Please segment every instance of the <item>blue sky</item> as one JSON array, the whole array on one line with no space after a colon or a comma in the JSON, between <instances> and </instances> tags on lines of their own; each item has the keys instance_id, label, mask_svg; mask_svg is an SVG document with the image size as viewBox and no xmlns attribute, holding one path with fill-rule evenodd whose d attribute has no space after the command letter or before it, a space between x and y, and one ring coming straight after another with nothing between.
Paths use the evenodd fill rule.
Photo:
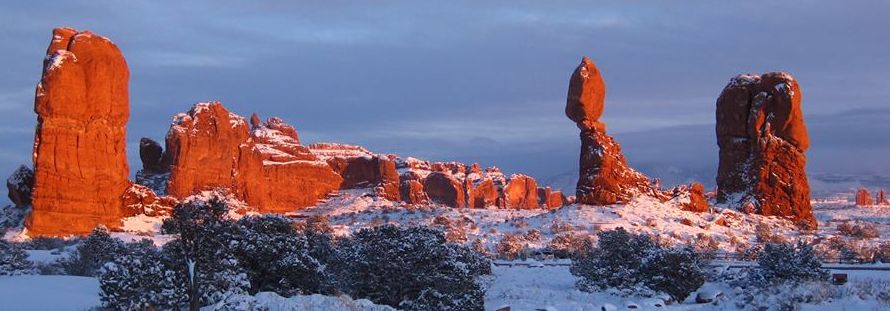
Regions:
<instances>
[{"instance_id":1,"label":"blue sky","mask_svg":"<svg viewBox=\"0 0 890 311\"><path fill-rule=\"evenodd\" d=\"M180 3L152 1L67 1L63 3L5 2L0 10L0 69L0 172L11 172L19 163L29 163L34 129L33 94L52 27L65 26L91 30L114 40L123 51L131 70L131 115L128 131L132 171L139 167L137 142L144 135L161 141L173 115L202 100L220 100L235 113L279 116L297 127L304 142L329 141L360 144L372 150L435 160L456 160L498 166L509 172L525 171L543 180L564 179L576 170L579 145L576 128L563 114L568 78L583 54L591 57L600 67L608 87L604 120L619 141L632 164L653 175L671 180L672 174L712 181L717 162L713 125L715 100L730 77L742 72L790 71L801 83L812 142L809 171L890 176L890 75L890 40L885 40L890 3L877 1L834 2L800 1L731 3L707 1L674 2L524 1L456 1L429 5L418 1L346 2L259 2L213 1Z\"/></svg>"}]
</instances>

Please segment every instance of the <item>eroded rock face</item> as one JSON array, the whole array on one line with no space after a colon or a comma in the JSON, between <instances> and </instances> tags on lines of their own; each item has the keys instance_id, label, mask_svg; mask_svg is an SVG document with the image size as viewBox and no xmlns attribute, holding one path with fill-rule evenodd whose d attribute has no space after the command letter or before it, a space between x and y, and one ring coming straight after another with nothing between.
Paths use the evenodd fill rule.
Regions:
<instances>
[{"instance_id":1,"label":"eroded rock face","mask_svg":"<svg viewBox=\"0 0 890 311\"><path fill-rule=\"evenodd\" d=\"M229 189L233 194L261 212L285 212L312 205L339 187L343 179L326 162L318 159L307 147L300 145L296 130L279 119L271 118L264 123L256 116L252 116L250 127L243 118L228 111L218 102L196 104L188 113L176 115L167 136L167 148L163 162L170 163L171 173L167 187L167 193L180 199L200 191L221 188Z\"/></svg>"},{"instance_id":2,"label":"eroded rock face","mask_svg":"<svg viewBox=\"0 0 890 311\"><path fill-rule=\"evenodd\" d=\"M599 71L589 58L584 57L571 76L565 112L568 118L576 123L581 132L580 137L581 141L580 172L576 192L576 203L598 205L604 205L627 202L636 195L652 195L660 197L665 196L649 180L646 176L629 167L618 143L606 133L606 125L598 120L603 111L606 88Z\"/></svg>"},{"instance_id":3,"label":"eroded rock face","mask_svg":"<svg viewBox=\"0 0 890 311\"><path fill-rule=\"evenodd\" d=\"M539 203L542 207L549 208L556 208L564 206L566 203L566 199L561 191L555 191L548 187L538 187L538 193Z\"/></svg>"},{"instance_id":4,"label":"eroded rock face","mask_svg":"<svg viewBox=\"0 0 890 311\"><path fill-rule=\"evenodd\" d=\"M432 202L443 204L455 208L462 208L466 207L466 200L464 190L461 183L451 175L447 173L437 171L429 174L423 181L423 187L424 191Z\"/></svg>"},{"instance_id":5,"label":"eroded rock face","mask_svg":"<svg viewBox=\"0 0 890 311\"><path fill-rule=\"evenodd\" d=\"M69 28L61 28L53 30L53 38L47 50L42 77L36 91L35 108L38 118L34 147L35 184L32 195L33 209L26 222L30 235L63 235L89 233L96 225L119 226L120 218L129 215L123 207L121 196L131 184L128 180L129 170L126 157L126 124L129 118L128 89L129 71L125 60L117 46L108 39L87 31L80 32Z\"/></svg>"},{"instance_id":6,"label":"eroded rock face","mask_svg":"<svg viewBox=\"0 0 890 311\"><path fill-rule=\"evenodd\" d=\"M394 156L374 154L361 147L348 145L327 143L311 144L309 149L321 159L325 160L343 179L340 189L366 188L367 187L374 188L378 195L392 201L397 201L401 199L399 175L395 164Z\"/></svg>"},{"instance_id":7,"label":"eroded rock face","mask_svg":"<svg viewBox=\"0 0 890 311\"><path fill-rule=\"evenodd\" d=\"M34 183L34 172L28 167L24 165L21 165L8 177L6 183L8 191L8 197L16 207L23 207L30 206L32 202L31 199L32 190Z\"/></svg>"},{"instance_id":8,"label":"eroded rock face","mask_svg":"<svg viewBox=\"0 0 890 311\"><path fill-rule=\"evenodd\" d=\"M507 208L524 209L531 209L538 208L538 198L537 183L534 178L526 175L516 174L510 177L504 190L505 204Z\"/></svg>"},{"instance_id":9,"label":"eroded rock face","mask_svg":"<svg viewBox=\"0 0 890 311\"><path fill-rule=\"evenodd\" d=\"M761 75L741 75L734 77L724 89L717 101L716 126L717 139L720 150L720 160L717 179L719 200L734 206L753 206L756 212L762 215L787 217L814 227L816 223L810 204L810 192L805 168L806 162L805 152L810 146L801 106L801 92L797 81L788 73L774 72Z\"/></svg>"}]
</instances>

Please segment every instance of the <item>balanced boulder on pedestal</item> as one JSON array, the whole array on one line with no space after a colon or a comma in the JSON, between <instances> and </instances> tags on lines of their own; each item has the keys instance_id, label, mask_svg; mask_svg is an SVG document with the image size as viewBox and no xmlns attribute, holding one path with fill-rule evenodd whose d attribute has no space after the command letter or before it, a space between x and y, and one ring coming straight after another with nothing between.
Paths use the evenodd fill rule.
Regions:
<instances>
[{"instance_id":1,"label":"balanced boulder on pedestal","mask_svg":"<svg viewBox=\"0 0 890 311\"><path fill-rule=\"evenodd\" d=\"M663 196L647 177L628 166L618 143L606 133L606 125L598 120L603 112L606 89L602 76L593 62L585 56L571 76L567 98L565 113L570 120L574 121L580 130L581 145L579 178L576 189L576 202L581 204L604 205L629 202L634 196L643 194Z\"/></svg>"}]
</instances>

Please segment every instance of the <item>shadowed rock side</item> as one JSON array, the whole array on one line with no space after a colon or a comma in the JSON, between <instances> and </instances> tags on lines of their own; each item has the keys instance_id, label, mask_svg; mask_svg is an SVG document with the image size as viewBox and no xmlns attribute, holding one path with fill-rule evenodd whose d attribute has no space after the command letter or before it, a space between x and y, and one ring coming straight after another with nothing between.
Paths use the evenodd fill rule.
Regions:
<instances>
[{"instance_id":1,"label":"shadowed rock side","mask_svg":"<svg viewBox=\"0 0 890 311\"><path fill-rule=\"evenodd\" d=\"M665 196L649 180L646 176L628 167L619 145L612 137L606 134L606 125L598 120L603 112L606 88L598 69L589 58L585 57L573 73L570 80L565 112L568 118L575 122L581 132L580 174L576 190L576 201L581 204L604 205L627 202L636 195L645 194L662 198Z\"/></svg>"},{"instance_id":2,"label":"shadowed rock side","mask_svg":"<svg viewBox=\"0 0 890 311\"><path fill-rule=\"evenodd\" d=\"M69 28L59 28L53 30L53 38L47 50L41 80L36 89L35 110L38 116L34 147L34 186L32 195L33 209L26 222L29 234L37 236L78 234L89 233L96 225L119 226L120 218L128 215L122 204L122 196L131 183L128 179L129 171L126 156L126 135L125 126L129 118L128 93L129 72L126 61L116 45L105 38L87 31L80 32Z\"/></svg>"},{"instance_id":3,"label":"shadowed rock side","mask_svg":"<svg viewBox=\"0 0 890 311\"><path fill-rule=\"evenodd\" d=\"M24 207L32 205L31 196L34 183L34 172L28 167L24 165L21 165L8 177L6 183L8 191L8 197L13 204L17 207Z\"/></svg>"},{"instance_id":4,"label":"shadowed rock side","mask_svg":"<svg viewBox=\"0 0 890 311\"><path fill-rule=\"evenodd\" d=\"M716 131L720 154L717 182L718 186L718 199L737 207L750 208L763 215L788 217L814 227L816 223L810 204L810 191L805 170L806 160L805 153L809 145L809 141L801 107L801 92L797 81L788 73L774 72L761 75L741 75L734 77L724 89L717 101Z\"/></svg>"}]
</instances>

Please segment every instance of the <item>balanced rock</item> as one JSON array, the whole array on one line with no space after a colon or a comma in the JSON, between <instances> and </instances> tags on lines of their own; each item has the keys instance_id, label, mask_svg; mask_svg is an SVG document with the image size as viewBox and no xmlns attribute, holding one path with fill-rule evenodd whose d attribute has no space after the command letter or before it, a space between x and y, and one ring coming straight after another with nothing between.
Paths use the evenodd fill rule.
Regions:
<instances>
[{"instance_id":1,"label":"balanced rock","mask_svg":"<svg viewBox=\"0 0 890 311\"><path fill-rule=\"evenodd\" d=\"M581 146L579 178L576 189L576 201L581 204L604 205L627 202L637 195L646 194L660 197L664 196L649 180L646 176L629 167L618 143L606 133L606 125L598 120L603 112L606 89L601 74L593 62L585 56L571 76L570 81L565 112L568 118L576 123L580 131Z\"/></svg>"},{"instance_id":2,"label":"balanced rock","mask_svg":"<svg viewBox=\"0 0 890 311\"><path fill-rule=\"evenodd\" d=\"M723 90L717 101L716 130L720 156L717 180L719 200L737 207L752 206L755 212L763 215L787 217L814 228L816 224L810 203L810 191L805 169L806 161L805 153L810 145L801 107L801 90L796 80L789 74L782 72L772 72L760 76L747 74L734 77Z\"/></svg>"},{"instance_id":3,"label":"balanced rock","mask_svg":"<svg viewBox=\"0 0 890 311\"><path fill-rule=\"evenodd\" d=\"M34 183L34 172L28 167L24 165L20 165L7 179L6 183L8 191L8 196L11 201L17 207L23 207L30 206L32 202L31 197L32 190Z\"/></svg>"},{"instance_id":4,"label":"balanced rock","mask_svg":"<svg viewBox=\"0 0 890 311\"><path fill-rule=\"evenodd\" d=\"M53 38L47 50L42 76L36 90L35 108L38 118L34 147L34 160L35 181L32 196L33 209L25 223L30 235L63 235L89 233L96 225L119 226L120 218L128 215L123 206L121 196L131 184L128 179L129 171L126 155L126 125L129 115L128 81L129 77L128 66L118 47L108 39L90 32L58 27L53 32Z\"/></svg>"}]
</instances>

